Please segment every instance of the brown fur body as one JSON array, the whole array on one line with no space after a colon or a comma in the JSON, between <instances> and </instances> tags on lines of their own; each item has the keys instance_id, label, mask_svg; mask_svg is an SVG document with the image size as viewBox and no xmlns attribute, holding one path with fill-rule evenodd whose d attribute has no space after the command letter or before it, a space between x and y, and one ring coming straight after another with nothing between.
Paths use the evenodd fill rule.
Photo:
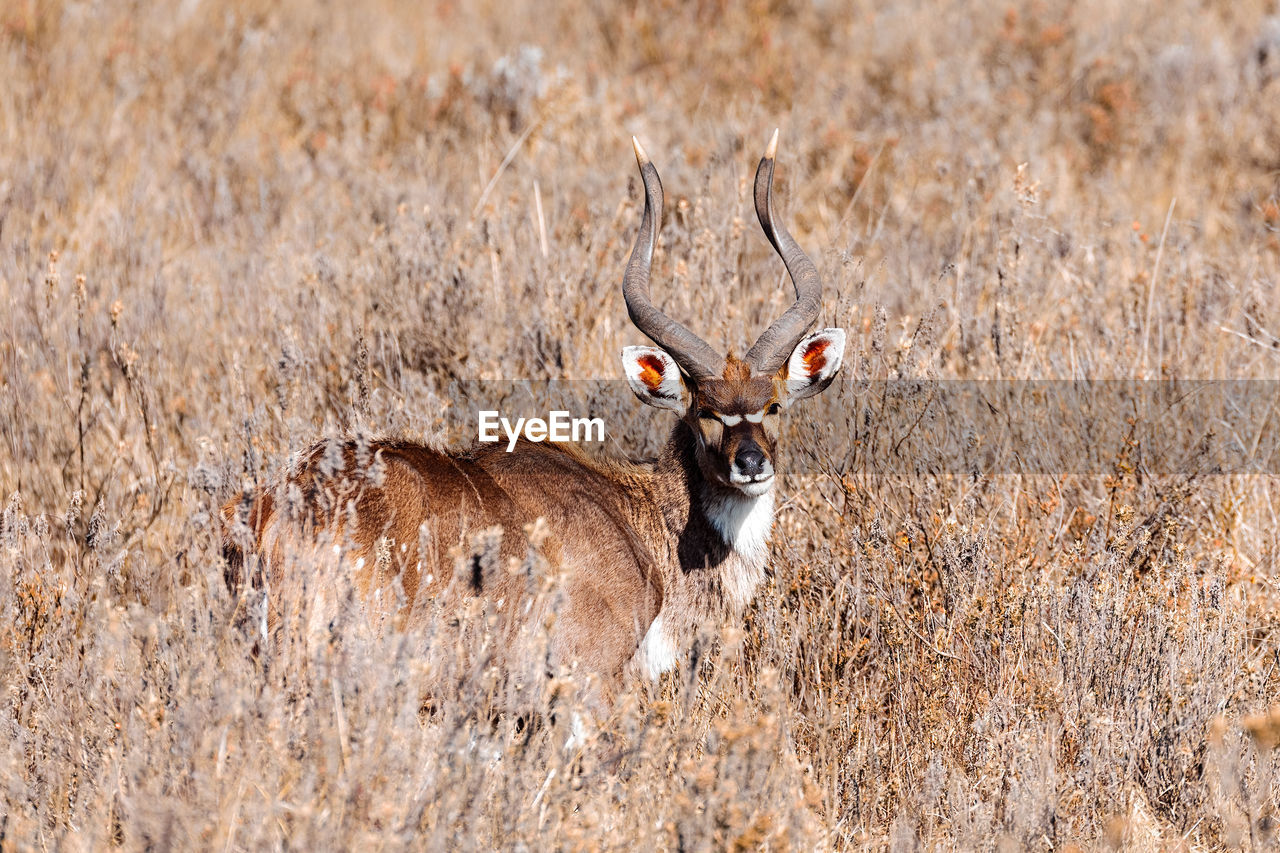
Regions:
<instances>
[{"instance_id":1,"label":"brown fur body","mask_svg":"<svg viewBox=\"0 0 1280 853\"><path fill-rule=\"evenodd\" d=\"M555 616L550 666L580 666L603 677L607 694L616 688L660 611L673 650L700 627L738 612L746 600L725 591L754 586L762 572L762 559L744 560L724 539L702 508L709 494L737 500L725 487L708 483L696 458L693 428L682 419L658 459L646 465L592 460L563 445L520 442L510 454L496 445L481 445L457 456L406 442L323 442L311 448L277 488L228 502L222 511L230 531L246 523L227 538L228 582L238 587L252 553L268 589L289 589L287 573L345 571L364 602L382 601L401 625L412 623L426 601L455 593L501 599L519 613L532 591L520 573L480 571L478 554L465 559L471 535L495 526L502 529L499 562L505 566L525 560L530 546L526 531L540 517L550 534L538 544L539 551L563 576L563 608ZM272 600L269 622L273 630L279 622L280 605ZM304 590L332 585L317 576ZM333 560L325 550L335 548L341 557Z\"/></svg>"}]
</instances>

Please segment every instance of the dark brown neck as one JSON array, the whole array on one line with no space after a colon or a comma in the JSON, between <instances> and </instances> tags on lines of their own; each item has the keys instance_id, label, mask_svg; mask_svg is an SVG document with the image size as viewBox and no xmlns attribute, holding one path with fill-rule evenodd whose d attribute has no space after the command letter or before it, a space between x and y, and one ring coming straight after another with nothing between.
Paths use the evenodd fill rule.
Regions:
<instances>
[{"instance_id":1,"label":"dark brown neck","mask_svg":"<svg viewBox=\"0 0 1280 853\"><path fill-rule=\"evenodd\" d=\"M677 543L677 553L681 569L686 572L717 566L725 560L730 550L712 524L706 512L707 500L730 490L707 481L697 461L696 439L691 428L682 420L678 420L656 463L656 474L664 492L661 506L666 526Z\"/></svg>"}]
</instances>

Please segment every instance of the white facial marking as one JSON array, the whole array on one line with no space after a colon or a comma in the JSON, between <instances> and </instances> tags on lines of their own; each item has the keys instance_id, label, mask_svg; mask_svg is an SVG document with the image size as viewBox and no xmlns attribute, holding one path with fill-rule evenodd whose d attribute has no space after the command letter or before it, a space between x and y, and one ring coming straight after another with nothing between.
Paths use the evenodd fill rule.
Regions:
<instances>
[{"instance_id":1,"label":"white facial marking","mask_svg":"<svg viewBox=\"0 0 1280 853\"><path fill-rule=\"evenodd\" d=\"M726 426L733 427L742 421L742 416L738 415L720 415L719 420Z\"/></svg>"},{"instance_id":2,"label":"white facial marking","mask_svg":"<svg viewBox=\"0 0 1280 853\"><path fill-rule=\"evenodd\" d=\"M764 473L752 478L746 478L734 473L730 475L730 480L736 488L748 497L758 497L769 491L772 487L773 473L767 469Z\"/></svg>"},{"instance_id":3,"label":"white facial marking","mask_svg":"<svg viewBox=\"0 0 1280 853\"><path fill-rule=\"evenodd\" d=\"M765 411L761 411L746 415L744 419L748 422L757 424L762 423L765 416Z\"/></svg>"}]
</instances>

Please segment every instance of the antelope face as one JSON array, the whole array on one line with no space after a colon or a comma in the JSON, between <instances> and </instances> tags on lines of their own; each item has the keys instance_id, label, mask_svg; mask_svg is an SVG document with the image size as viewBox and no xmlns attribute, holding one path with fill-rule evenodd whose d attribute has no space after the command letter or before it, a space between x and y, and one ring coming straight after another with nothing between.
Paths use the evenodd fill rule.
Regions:
<instances>
[{"instance_id":1,"label":"antelope face","mask_svg":"<svg viewBox=\"0 0 1280 853\"><path fill-rule=\"evenodd\" d=\"M723 357L688 328L672 320L653 304L649 292L650 268L663 206L663 191L657 172L637 141L633 141L645 191L645 205L640 230L623 279L623 293L632 322L659 346L626 347L621 355L631 388L644 403L678 412L697 438L698 463L707 480L754 496L766 493L772 485L779 413L793 402L826 389L840 368L844 345L844 331L830 328L805 336L821 310L821 281L814 265L773 215L771 190L778 135L776 131L757 170L754 188L755 210L767 237L783 260L796 290L796 302L762 333L743 358Z\"/></svg>"},{"instance_id":2,"label":"antelope face","mask_svg":"<svg viewBox=\"0 0 1280 853\"><path fill-rule=\"evenodd\" d=\"M762 494L772 485L779 415L782 407L775 383L768 377L750 376L748 365L735 359L729 362L724 379L703 381L690 396L692 403L685 416L698 439L698 460L704 475L714 482L734 487L750 495ZM739 369L746 375L730 378L730 371Z\"/></svg>"},{"instance_id":3,"label":"antelope face","mask_svg":"<svg viewBox=\"0 0 1280 853\"><path fill-rule=\"evenodd\" d=\"M833 381L841 365L845 339L842 329L824 329L805 338L796 346L786 364L773 376L755 374L747 362L730 356L720 377L697 380L682 374L674 359L661 348L642 346L624 348L622 356L627 378L634 393L645 403L679 413L697 438L697 459L704 476L712 482L739 490L749 496L759 496L771 488L775 471L775 457L781 412L793 403L823 390Z\"/></svg>"}]
</instances>

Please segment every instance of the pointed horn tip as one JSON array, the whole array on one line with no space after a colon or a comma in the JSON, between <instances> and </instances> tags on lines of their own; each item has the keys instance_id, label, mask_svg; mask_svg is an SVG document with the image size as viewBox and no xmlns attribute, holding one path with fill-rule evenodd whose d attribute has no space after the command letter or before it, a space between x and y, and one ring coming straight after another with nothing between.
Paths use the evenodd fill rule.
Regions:
<instances>
[{"instance_id":1,"label":"pointed horn tip","mask_svg":"<svg viewBox=\"0 0 1280 853\"><path fill-rule=\"evenodd\" d=\"M770 160L775 159L779 135L779 129L775 129L765 155L765 159Z\"/></svg>"},{"instance_id":2,"label":"pointed horn tip","mask_svg":"<svg viewBox=\"0 0 1280 853\"><path fill-rule=\"evenodd\" d=\"M637 159L638 165L642 167L650 163L650 161L646 153L637 138L633 135L632 139L634 151Z\"/></svg>"}]
</instances>

